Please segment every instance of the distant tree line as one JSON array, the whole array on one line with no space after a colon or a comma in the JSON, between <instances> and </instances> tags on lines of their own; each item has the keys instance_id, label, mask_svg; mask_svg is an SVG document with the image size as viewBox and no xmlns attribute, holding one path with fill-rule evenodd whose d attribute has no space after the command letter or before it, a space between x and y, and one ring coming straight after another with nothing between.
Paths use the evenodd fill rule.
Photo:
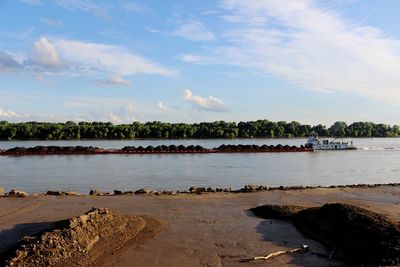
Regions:
<instances>
[{"instance_id":1,"label":"distant tree line","mask_svg":"<svg viewBox=\"0 0 400 267\"><path fill-rule=\"evenodd\" d=\"M134 122L131 124L125 124L115 125L109 122L81 122L77 123L70 121L63 123L33 122L13 123L5 121L0 121L0 140L68 140L91 139L123 139L146 138L169 139L204 138L277 138L305 137L314 132L321 136L330 137L396 137L400 135L400 129L398 125L391 126L386 124L377 124L370 122L355 122L349 125L344 122L336 122L328 128L320 124L313 126L301 124L295 121L289 122L282 121L274 122L267 120L256 120L258 121L238 122L240 123L222 121L195 123L191 124L181 123L168 123L155 121L146 123Z\"/></svg>"}]
</instances>

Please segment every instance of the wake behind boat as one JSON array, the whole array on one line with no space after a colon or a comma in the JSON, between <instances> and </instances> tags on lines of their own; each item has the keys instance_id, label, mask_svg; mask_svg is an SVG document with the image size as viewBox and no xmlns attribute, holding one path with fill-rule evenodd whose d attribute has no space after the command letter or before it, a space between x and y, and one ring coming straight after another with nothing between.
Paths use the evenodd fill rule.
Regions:
<instances>
[{"instance_id":1,"label":"wake behind boat","mask_svg":"<svg viewBox=\"0 0 400 267\"><path fill-rule=\"evenodd\" d=\"M316 134L313 134L308 137L307 144L306 142L305 147L311 148L315 150L349 150L358 149L353 145L353 141L346 141L348 142L342 141L336 141L336 138L332 140L326 139L324 139L320 140Z\"/></svg>"}]
</instances>

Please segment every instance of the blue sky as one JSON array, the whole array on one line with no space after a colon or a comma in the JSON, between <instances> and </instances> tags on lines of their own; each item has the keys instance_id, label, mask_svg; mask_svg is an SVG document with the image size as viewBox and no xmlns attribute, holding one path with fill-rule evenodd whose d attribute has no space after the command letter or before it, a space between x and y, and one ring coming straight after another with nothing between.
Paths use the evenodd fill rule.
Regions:
<instances>
[{"instance_id":1,"label":"blue sky","mask_svg":"<svg viewBox=\"0 0 400 267\"><path fill-rule=\"evenodd\" d=\"M275 121L282 120L313 124L321 123L329 125L335 121L369 121L399 124L400 104L400 30L397 12L400 8L400 2L396 0L376 1L338 0L334 1L292 0L261 0L257 1L235 0L207 1L133 1L125 0L105 1L83 0L0 0L0 120L17 121L110 121L114 123L129 123L135 120L144 121L196 122L222 120L233 121L267 119Z\"/></svg>"}]
</instances>

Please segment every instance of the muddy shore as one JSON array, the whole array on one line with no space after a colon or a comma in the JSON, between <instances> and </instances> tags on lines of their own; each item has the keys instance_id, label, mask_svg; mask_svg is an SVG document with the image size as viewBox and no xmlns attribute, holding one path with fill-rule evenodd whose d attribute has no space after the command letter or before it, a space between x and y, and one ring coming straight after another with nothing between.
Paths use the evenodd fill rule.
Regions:
<instances>
[{"instance_id":1,"label":"muddy shore","mask_svg":"<svg viewBox=\"0 0 400 267\"><path fill-rule=\"evenodd\" d=\"M287 254L268 261L269 266L342 266L339 262L329 260L330 251L318 242L304 237L290 222L272 219L263 219L254 216L248 209L264 204L287 205L297 205L307 207L313 207L336 202L355 205L381 214L396 222L400 217L400 186L315 188L310 189L274 190L261 191L247 194L215 193L164 195L147 194L139 195L95 196L31 196L20 198L0 197L0 253L15 244L22 237L46 230L56 221L63 220L82 214L93 207L102 207L126 214L148 216L156 219L162 224L160 233L145 242L130 242L114 253L103 258L99 261L104 266L137 266L264 266L265 262L240 263L240 259L269 254L267 253L299 247L304 244L309 245L310 249L308 253Z\"/></svg>"}]
</instances>

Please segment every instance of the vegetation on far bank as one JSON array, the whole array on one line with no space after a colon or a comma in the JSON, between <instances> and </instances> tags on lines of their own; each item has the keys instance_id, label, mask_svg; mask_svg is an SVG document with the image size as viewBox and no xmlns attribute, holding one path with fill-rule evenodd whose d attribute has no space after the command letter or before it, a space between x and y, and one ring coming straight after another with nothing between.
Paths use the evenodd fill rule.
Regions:
<instances>
[{"instance_id":1,"label":"vegetation on far bank","mask_svg":"<svg viewBox=\"0 0 400 267\"><path fill-rule=\"evenodd\" d=\"M240 123L222 121L195 123L191 124L183 123L166 123L157 121L144 123L138 122L134 122L130 124L125 124L115 125L109 122L81 122L77 123L70 121L63 123L33 122L13 123L5 121L0 121L0 140L68 140L91 139L117 139L151 138L166 139L205 138L280 138L305 137L314 132L321 136L332 137L395 137L400 136L400 127L397 125L377 124L370 122L355 122L349 125L344 122L336 122L329 127L320 124L314 126L301 124L295 121L289 122L282 121L274 122L267 120L256 120L258 121L238 122Z\"/></svg>"}]
</instances>

